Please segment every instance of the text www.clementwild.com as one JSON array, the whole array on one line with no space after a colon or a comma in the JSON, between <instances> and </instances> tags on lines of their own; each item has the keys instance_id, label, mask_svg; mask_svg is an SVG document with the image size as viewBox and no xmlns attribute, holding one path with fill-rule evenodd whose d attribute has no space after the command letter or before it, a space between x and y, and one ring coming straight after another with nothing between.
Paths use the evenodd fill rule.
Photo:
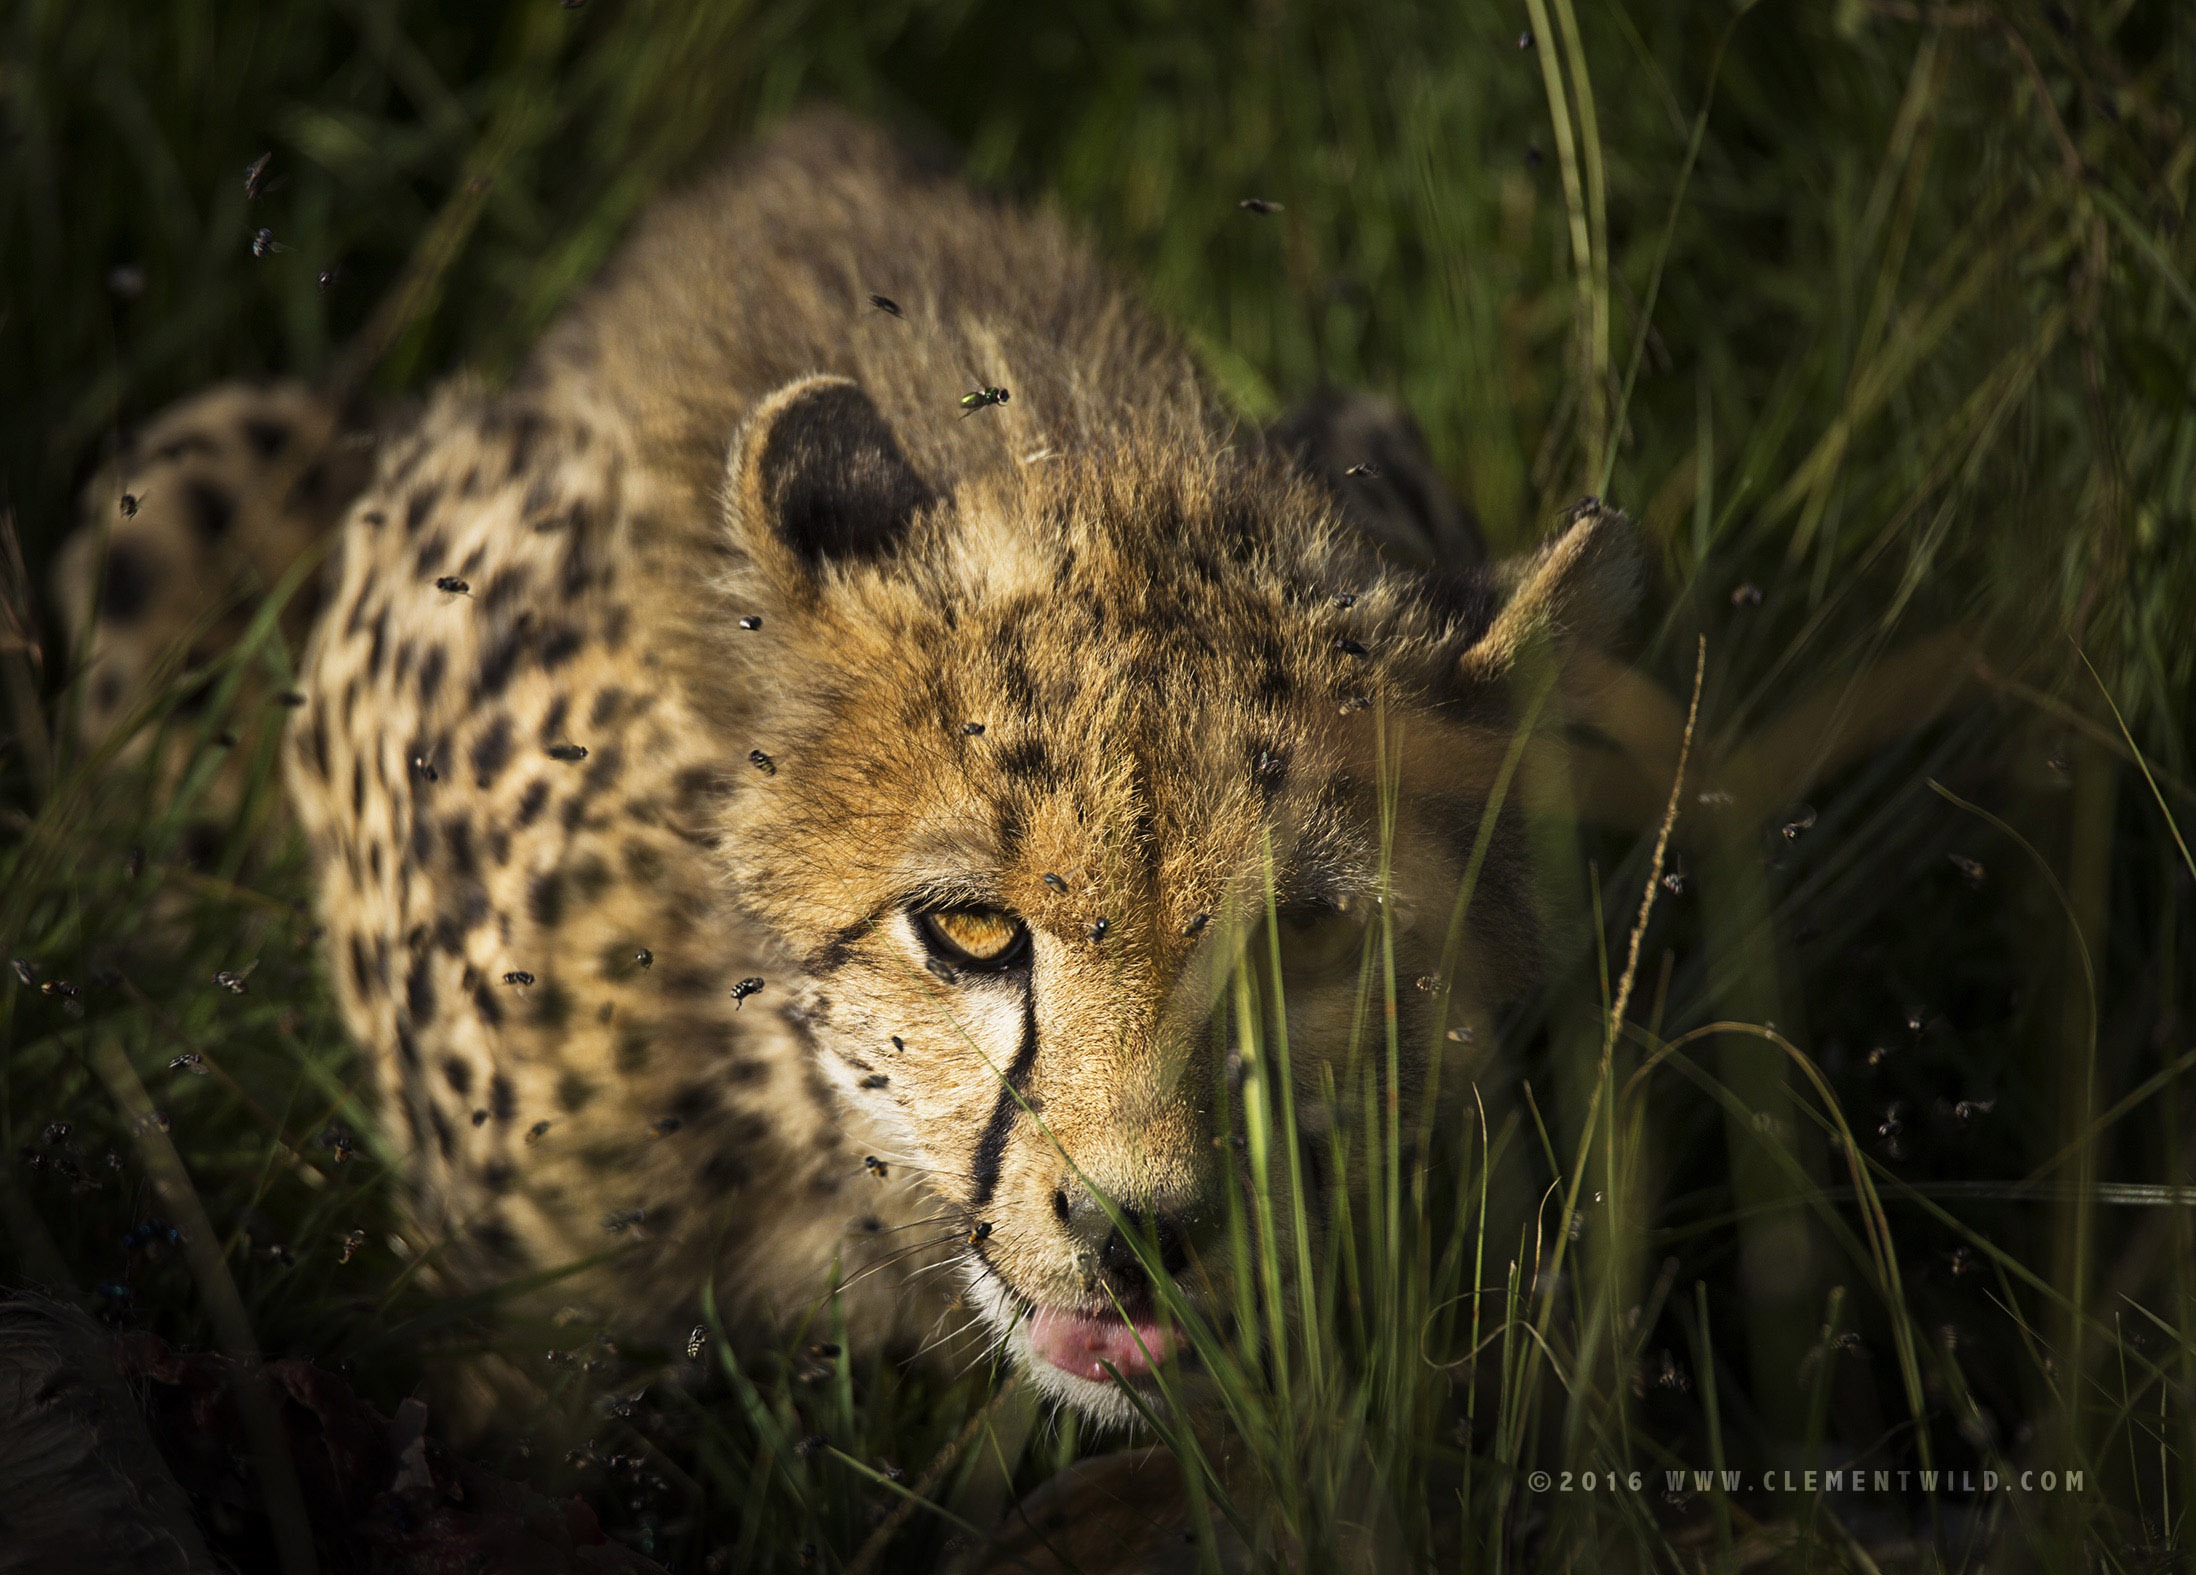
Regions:
<instances>
[{"instance_id":1,"label":"text www.clementwild.com","mask_svg":"<svg viewBox=\"0 0 2196 1575\"><path fill-rule=\"evenodd\" d=\"M1881 1469L1786 1469L1753 1472L1730 1469L1667 1470L1659 1474L1667 1493L1806 1493L1810 1494L1922 1492L1970 1495L2003 1492L2084 1492L2086 1471L2031 1469L2009 1474L1993 1470ZM1536 1492L1640 1491L1652 1478L1642 1471L1533 1472L1528 1485Z\"/></svg>"},{"instance_id":2,"label":"text www.clementwild.com","mask_svg":"<svg viewBox=\"0 0 2196 1575\"><path fill-rule=\"evenodd\" d=\"M1666 1488L1677 1492L1740 1491L1821 1493L1860 1492L1881 1493L1918 1491L1966 1495L2007 1491L2027 1492L2084 1491L2085 1471L2026 1470L2009 1474L1992 1470L1856 1469L1786 1469L1752 1473L1737 1471L1664 1471Z\"/></svg>"}]
</instances>

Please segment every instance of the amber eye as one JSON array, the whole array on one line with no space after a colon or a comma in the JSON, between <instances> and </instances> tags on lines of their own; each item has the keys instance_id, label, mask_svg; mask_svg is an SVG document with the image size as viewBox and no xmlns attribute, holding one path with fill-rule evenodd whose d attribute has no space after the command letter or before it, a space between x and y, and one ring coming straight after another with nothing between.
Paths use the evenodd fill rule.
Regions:
<instances>
[{"instance_id":1,"label":"amber eye","mask_svg":"<svg viewBox=\"0 0 2196 1575\"><path fill-rule=\"evenodd\" d=\"M927 946L943 961L957 967L986 971L1000 971L1020 965L1028 950L1028 929L1018 917L1001 909L969 906L922 911L915 915L917 928Z\"/></svg>"},{"instance_id":2,"label":"amber eye","mask_svg":"<svg viewBox=\"0 0 2196 1575\"><path fill-rule=\"evenodd\" d=\"M1326 903L1291 905L1279 909L1276 932L1281 966L1286 973L1312 976L1337 973L1355 966L1361 958L1364 933L1372 904L1361 899L1334 904Z\"/></svg>"}]
</instances>

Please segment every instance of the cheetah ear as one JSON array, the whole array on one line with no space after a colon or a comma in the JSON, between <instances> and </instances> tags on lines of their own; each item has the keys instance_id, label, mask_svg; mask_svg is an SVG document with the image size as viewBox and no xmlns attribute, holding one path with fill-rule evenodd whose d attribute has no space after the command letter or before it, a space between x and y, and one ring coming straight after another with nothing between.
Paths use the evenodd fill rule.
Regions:
<instances>
[{"instance_id":1,"label":"cheetah ear","mask_svg":"<svg viewBox=\"0 0 2196 1575\"><path fill-rule=\"evenodd\" d=\"M892 551L934 493L906 459L892 431L870 398L857 384L843 377L815 376L789 384L767 397L747 418L731 448L726 489L727 524L736 545L788 591L806 592L829 564L878 558Z\"/></svg>"},{"instance_id":2,"label":"cheetah ear","mask_svg":"<svg viewBox=\"0 0 2196 1575\"><path fill-rule=\"evenodd\" d=\"M1531 556L1502 565L1497 580L1508 595L1487 630L1459 659L1459 675L1467 684L1503 679L1535 648L1545 648L1560 666L1578 649L1605 650L1621 632L1637 606L1645 574L1644 556L1634 527L1627 517L1596 502L1585 507L1561 535Z\"/></svg>"}]
</instances>

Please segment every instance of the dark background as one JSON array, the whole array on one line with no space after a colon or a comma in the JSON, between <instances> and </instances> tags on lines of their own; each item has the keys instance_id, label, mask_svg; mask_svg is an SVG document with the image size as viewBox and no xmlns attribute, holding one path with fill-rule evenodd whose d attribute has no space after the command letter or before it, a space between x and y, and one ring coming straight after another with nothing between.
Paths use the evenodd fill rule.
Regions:
<instances>
[{"instance_id":1,"label":"dark background","mask_svg":"<svg viewBox=\"0 0 2196 1575\"><path fill-rule=\"evenodd\" d=\"M2085 1492L1985 1508L2019 1545L2135 1566L2171 1544L2196 1477L2196 1280L2186 1186L2196 780L2196 252L2189 239L2196 31L2182 5L1685 5L1145 4L433 3L15 4L0 19L0 485L30 580L10 579L12 743L0 760L0 943L42 977L126 977L70 1003L6 981L0 1145L75 1157L10 1170L8 1271L59 1282L111 1319L211 1343L199 1281L128 1232L161 1214L98 1047L115 1046L160 1102L266 1348L325 1356L386 1407L461 1317L422 1300L379 1246L339 1267L333 1244L358 1222L386 1229L389 1184L368 1152L329 1189L302 1189L267 1161L274 1138L310 1149L332 1119L370 1125L294 911L302 864L281 837L263 761L219 848L182 848L193 805L102 781L65 734L69 668L41 589L83 482L121 430L221 378L329 375L444 215L478 211L367 372L392 406L457 368L506 373L656 190L796 104L824 97L882 118L993 184L1061 207L1173 318L1248 416L1264 420L1326 382L1383 392L1405 406L1498 551L1525 549L1572 497L1602 493L1642 521L1657 578L1627 654L1682 716L1699 636L1708 649L1693 784L1649 928L1616 1078L1704 1023L1770 1023L1822 1076L1739 1032L1691 1040L1626 1108L1624 1212L1580 1225L1582 1271L1641 1317L1585 1365L1534 1436L1570 1458L2080 1465ZM1514 1026L1564 1170L1592 1107L1604 988L1622 968L1655 820L1586 791L1547 868L1573 950ZM572 1469L624 1535L691 1562L712 1546L761 1564L861 1543L864 1482L804 1463L749 1489L771 1441L726 1411L681 1433L692 1480L655 1499ZM1501 1536L1653 1550L1710 1507L1507 1499ZM918 1460L953 1432L975 1393L873 1376L841 1429ZM1865 1540L1982 1524L1898 1495L1850 1512ZM1456 1470L1453 1395L1393 1423ZM817 1403L786 1367L755 1391L793 1426ZM181 1082L164 1072L180 1041L219 1054L225 1077ZM1044 1433L1013 1470L1025 1485L1075 1446ZM267 965L243 1002L204 982L255 957ZM266 152L267 191L247 203L244 168Z\"/></svg>"}]
</instances>

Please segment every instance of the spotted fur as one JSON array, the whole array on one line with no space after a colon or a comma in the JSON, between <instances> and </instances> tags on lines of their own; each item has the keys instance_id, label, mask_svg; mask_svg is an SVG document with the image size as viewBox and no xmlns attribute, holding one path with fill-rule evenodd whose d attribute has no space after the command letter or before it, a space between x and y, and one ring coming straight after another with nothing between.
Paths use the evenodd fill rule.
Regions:
<instances>
[{"instance_id":1,"label":"spotted fur","mask_svg":"<svg viewBox=\"0 0 2196 1575\"><path fill-rule=\"evenodd\" d=\"M928 1340L960 1295L989 1337L1026 1361L1032 1308L1102 1309L1150 1295L1096 1191L1145 1224L1173 1262L1209 1253L1232 1152L1216 1144L1226 1065L1210 1012L1272 899L1297 969L1285 1005L1305 1109L1362 1022L1359 933L1390 934L1403 980L1438 970L1466 866L1485 861L1452 977L1399 999L1407 1044L1441 1043L1439 1008L1468 1017L1530 971L1536 935L1522 840L1508 815L1475 856L1483 810L1516 722L1512 676L1621 617L1634 562L1621 520L1591 509L1543 556L1508 578L1402 568L1345 527L1332 494L1229 419L1182 348L1053 219L1003 207L920 169L868 130L827 117L799 123L656 214L506 390L453 383L382 453L342 524L339 563L312 631L286 754L291 797L317 860L330 975L407 1153L415 1214L449 1281L473 1285L608 1255L588 1283L630 1324L661 1335L687 1325L705 1284L741 1326L786 1324L841 1282L848 1333L863 1343ZM942 959L921 916L952 905L1004 911L1027 930L1017 964L988 970ZM1037 1363L1049 1392L1100 1417L1126 1414L1113 1390ZM960 395L993 384L1011 400L964 413Z\"/></svg>"},{"instance_id":2,"label":"spotted fur","mask_svg":"<svg viewBox=\"0 0 2196 1575\"><path fill-rule=\"evenodd\" d=\"M223 385L166 410L131 436L83 489L79 526L56 560L52 583L71 651L79 660L69 699L78 735L88 744L117 739L122 760L142 759L157 735L137 724L148 700L181 692L173 716L188 725L201 714L218 680L217 660L235 644L288 571L327 541L371 467L371 435L298 383ZM244 682L234 745L248 757L263 730L279 729L295 699L253 677ZM283 628L294 638L305 634L315 603L315 581L306 574L285 605ZM196 742L171 728L164 765L170 777L180 775ZM216 812L234 805L235 783L224 773L201 805Z\"/></svg>"}]
</instances>

